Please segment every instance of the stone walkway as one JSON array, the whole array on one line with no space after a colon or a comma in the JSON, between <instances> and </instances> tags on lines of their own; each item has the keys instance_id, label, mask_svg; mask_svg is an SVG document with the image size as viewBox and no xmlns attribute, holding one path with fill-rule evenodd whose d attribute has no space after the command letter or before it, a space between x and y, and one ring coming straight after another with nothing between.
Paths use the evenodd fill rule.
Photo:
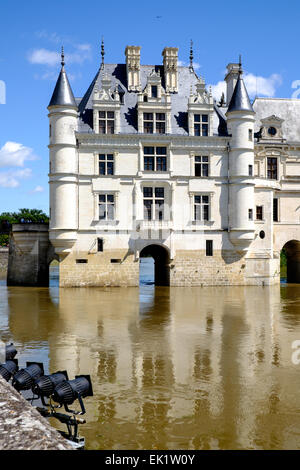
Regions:
<instances>
[{"instance_id":1,"label":"stone walkway","mask_svg":"<svg viewBox=\"0 0 300 470\"><path fill-rule=\"evenodd\" d=\"M37 410L29 403L9 384L0 377L0 450L71 450L72 446L52 427L49 424L46 419L41 416Z\"/></svg>"}]
</instances>

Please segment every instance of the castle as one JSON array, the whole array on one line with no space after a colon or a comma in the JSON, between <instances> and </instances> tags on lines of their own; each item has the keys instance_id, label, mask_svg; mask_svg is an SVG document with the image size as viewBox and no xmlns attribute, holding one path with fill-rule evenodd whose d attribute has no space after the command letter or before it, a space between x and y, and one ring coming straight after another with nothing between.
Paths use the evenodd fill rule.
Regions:
<instances>
[{"instance_id":1,"label":"castle","mask_svg":"<svg viewBox=\"0 0 300 470\"><path fill-rule=\"evenodd\" d=\"M267 285L280 283L280 252L284 246L288 263L288 282L300 282L300 130L299 125L300 99L257 98L251 104L246 88L240 63L229 63L225 79L227 87L226 97L217 103L205 85L204 79L195 73L191 49L190 66L178 66L178 48L166 46L162 52L162 65L140 65L140 46L127 46L125 50L125 64L105 64L102 46L102 63L83 98L75 98L66 74L63 53L61 70L48 108L50 125L50 166L49 175L50 197L50 240L60 261L60 286L139 286L139 259L144 256L153 256L155 264L155 283L159 285L182 286L228 285Z\"/></svg>"}]
</instances>

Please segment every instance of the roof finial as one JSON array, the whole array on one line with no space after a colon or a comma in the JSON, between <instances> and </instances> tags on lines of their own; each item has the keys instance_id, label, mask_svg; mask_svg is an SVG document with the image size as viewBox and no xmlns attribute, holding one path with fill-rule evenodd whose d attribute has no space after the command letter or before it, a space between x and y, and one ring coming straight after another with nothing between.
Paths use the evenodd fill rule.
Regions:
<instances>
[{"instance_id":1,"label":"roof finial","mask_svg":"<svg viewBox=\"0 0 300 470\"><path fill-rule=\"evenodd\" d=\"M191 39L190 46L190 54L189 58L190 60L190 68L193 68L193 42Z\"/></svg>"},{"instance_id":2,"label":"roof finial","mask_svg":"<svg viewBox=\"0 0 300 470\"><path fill-rule=\"evenodd\" d=\"M239 75L242 75L243 72L242 67L242 63L241 54L239 54Z\"/></svg>"},{"instance_id":3,"label":"roof finial","mask_svg":"<svg viewBox=\"0 0 300 470\"><path fill-rule=\"evenodd\" d=\"M62 45L61 54L61 62L62 68L64 68L65 62L64 58L65 60L64 52L64 48Z\"/></svg>"},{"instance_id":4,"label":"roof finial","mask_svg":"<svg viewBox=\"0 0 300 470\"><path fill-rule=\"evenodd\" d=\"M102 60L101 65L104 66L104 58L105 54L104 45L104 39L102 35L101 48L101 52Z\"/></svg>"}]
</instances>

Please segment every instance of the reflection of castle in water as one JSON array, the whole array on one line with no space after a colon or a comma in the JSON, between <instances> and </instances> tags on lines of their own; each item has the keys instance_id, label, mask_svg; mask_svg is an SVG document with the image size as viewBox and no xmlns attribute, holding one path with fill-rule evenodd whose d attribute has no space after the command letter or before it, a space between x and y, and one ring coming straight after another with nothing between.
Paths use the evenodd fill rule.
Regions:
<instances>
[{"instance_id":1,"label":"reflection of castle in water","mask_svg":"<svg viewBox=\"0 0 300 470\"><path fill-rule=\"evenodd\" d=\"M186 446L190 448L233 448L242 447L285 448L294 446L291 422L281 421L279 426L278 417L290 412L290 419L297 406L297 392L300 382L291 363L291 343L295 338L295 301L291 311L286 303L282 313L279 285L263 289L254 287L194 288L170 288L146 286L148 292L140 313L139 289L133 288L96 288L92 290L72 288L59 290L59 306L55 306L46 294L46 289L25 290L31 298L26 303L13 291L9 298L10 327L16 341L27 342L36 339L48 340L50 352L50 370L67 369L71 377L80 373L92 373L95 397L88 399L87 418L88 423L98 422L96 426L101 437L101 446L112 448L118 441L121 448L147 448L147 442L158 448L176 448ZM93 449L100 445L92 431L87 430ZM283 295L289 295L288 288L283 288ZM293 380L285 380L292 373Z\"/></svg>"}]
</instances>

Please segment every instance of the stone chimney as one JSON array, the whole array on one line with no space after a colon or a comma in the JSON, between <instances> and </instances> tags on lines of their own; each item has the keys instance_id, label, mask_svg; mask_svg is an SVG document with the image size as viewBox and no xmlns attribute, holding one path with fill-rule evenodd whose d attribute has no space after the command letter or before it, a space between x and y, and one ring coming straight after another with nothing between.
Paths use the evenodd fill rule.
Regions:
<instances>
[{"instance_id":1,"label":"stone chimney","mask_svg":"<svg viewBox=\"0 0 300 470\"><path fill-rule=\"evenodd\" d=\"M178 48L170 47L165 47L162 53L164 70L165 82L166 92L178 92Z\"/></svg>"},{"instance_id":2,"label":"stone chimney","mask_svg":"<svg viewBox=\"0 0 300 470\"><path fill-rule=\"evenodd\" d=\"M231 63L227 65L227 73L225 77L225 81L227 86L226 93L226 105L228 106L229 104L235 88L239 75L240 64L235 63Z\"/></svg>"},{"instance_id":3,"label":"stone chimney","mask_svg":"<svg viewBox=\"0 0 300 470\"><path fill-rule=\"evenodd\" d=\"M141 46L127 46L125 50L126 60L127 81L128 91L141 91L140 74L140 54Z\"/></svg>"}]
</instances>

